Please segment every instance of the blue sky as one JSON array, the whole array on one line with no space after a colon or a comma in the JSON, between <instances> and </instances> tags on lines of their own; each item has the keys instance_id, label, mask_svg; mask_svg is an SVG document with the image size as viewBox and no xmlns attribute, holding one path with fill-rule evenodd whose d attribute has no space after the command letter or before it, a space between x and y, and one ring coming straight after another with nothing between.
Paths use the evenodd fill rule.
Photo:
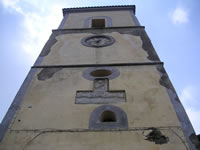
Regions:
<instances>
[{"instance_id":1,"label":"blue sky","mask_svg":"<svg viewBox=\"0 0 200 150\"><path fill-rule=\"evenodd\" d=\"M165 68L178 94L197 133L200 133L200 104L198 100L200 99L199 93L200 81L199 77L200 71L200 61L199 57L200 53L200 37L199 39L200 31L199 29L200 25L200 0L170 0L166 1L156 0L109 0L89 0L85 1L81 0L55 0L0 0L0 32L1 34L0 39L1 43L0 45L1 55L0 64L1 62L0 87L0 121L1 121L20 87L27 74L40 52L43 46L51 34L51 30L57 28L62 18L62 8L91 6L114 5L136 5L136 14L141 24L145 26L147 32L160 58L165 63Z\"/></svg>"}]
</instances>

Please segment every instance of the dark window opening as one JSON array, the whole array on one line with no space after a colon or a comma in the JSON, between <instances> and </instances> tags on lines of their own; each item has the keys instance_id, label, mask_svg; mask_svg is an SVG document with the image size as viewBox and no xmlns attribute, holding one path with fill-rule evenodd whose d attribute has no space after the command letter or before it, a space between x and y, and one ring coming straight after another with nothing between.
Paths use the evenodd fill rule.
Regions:
<instances>
[{"instance_id":1,"label":"dark window opening","mask_svg":"<svg viewBox=\"0 0 200 150\"><path fill-rule=\"evenodd\" d=\"M116 122L116 117L114 112L110 111L106 111L102 113L101 116L100 121L103 122Z\"/></svg>"},{"instance_id":2,"label":"dark window opening","mask_svg":"<svg viewBox=\"0 0 200 150\"><path fill-rule=\"evenodd\" d=\"M105 28L105 19L92 19L92 28Z\"/></svg>"}]
</instances>

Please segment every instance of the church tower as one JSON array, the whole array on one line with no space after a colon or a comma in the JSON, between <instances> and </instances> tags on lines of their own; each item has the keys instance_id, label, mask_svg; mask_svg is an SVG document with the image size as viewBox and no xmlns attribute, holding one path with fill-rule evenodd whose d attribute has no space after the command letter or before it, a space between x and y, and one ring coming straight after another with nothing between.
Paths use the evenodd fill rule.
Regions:
<instances>
[{"instance_id":1,"label":"church tower","mask_svg":"<svg viewBox=\"0 0 200 150\"><path fill-rule=\"evenodd\" d=\"M35 63L31 68L30 71L1 124L0 133L0 150L148 150L196 150L195 144L196 136L192 126L163 66L163 62L158 57L145 30L144 26L141 26L135 15L135 5L126 5L124 6L116 6L73 8L63 9L63 19L58 29L54 30Z\"/></svg>"}]
</instances>

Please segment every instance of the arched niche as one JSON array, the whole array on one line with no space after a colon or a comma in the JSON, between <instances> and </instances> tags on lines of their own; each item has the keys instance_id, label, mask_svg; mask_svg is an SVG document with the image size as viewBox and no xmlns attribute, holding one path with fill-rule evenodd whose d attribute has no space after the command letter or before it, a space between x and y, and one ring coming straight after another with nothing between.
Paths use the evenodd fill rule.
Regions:
<instances>
[{"instance_id":1,"label":"arched niche","mask_svg":"<svg viewBox=\"0 0 200 150\"><path fill-rule=\"evenodd\" d=\"M102 105L93 110L93 111L90 116L89 123L89 129L121 129L128 128L128 121L126 113L120 108L116 106L110 105Z\"/></svg>"}]
</instances>

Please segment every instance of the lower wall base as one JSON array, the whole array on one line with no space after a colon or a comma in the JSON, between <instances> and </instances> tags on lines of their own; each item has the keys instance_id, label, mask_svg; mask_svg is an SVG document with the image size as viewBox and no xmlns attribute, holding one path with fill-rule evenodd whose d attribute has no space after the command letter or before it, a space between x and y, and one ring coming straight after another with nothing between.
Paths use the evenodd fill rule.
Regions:
<instances>
[{"instance_id":1,"label":"lower wall base","mask_svg":"<svg viewBox=\"0 0 200 150\"><path fill-rule=\"evenodd\" d=\"M0 149L5 150L56 150L89 150L103 150L101 149L108 150L114 149L117 150L134 150L132 149L143 150L187 150L189 149L182 133L181 129L177 127L167 127L165 128L139 128L123 130L103 131L97 131L85 129L61 130L50 129L46 130L20 131L14 131L8 132L6 136L0 146Z\"/></svg>"}]
</instances>

